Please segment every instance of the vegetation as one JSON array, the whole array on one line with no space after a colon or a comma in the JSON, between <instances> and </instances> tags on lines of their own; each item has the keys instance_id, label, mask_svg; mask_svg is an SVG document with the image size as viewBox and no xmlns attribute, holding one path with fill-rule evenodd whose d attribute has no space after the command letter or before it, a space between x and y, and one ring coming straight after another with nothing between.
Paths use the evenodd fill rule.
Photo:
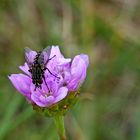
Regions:
<instances>
[{"instance_id":1,"label":"vegetation","mask_svg":"<svg viewBox=\"0 0 140 140\"><path fill-rule=\"evenodd\" d=\"M79 100L75 107L67 114L65 119L66 127L66 132L69 140L140 140L140 38L140 4L139 0L128 1L110 0L66 0L52 0L48 1L42 0L1 0L0 7L0 108L0 140L57 140L57 133L51 118L45 118L39 114L32 110L32 108L10 83L7 76L12 73L17 73L22 72L17 68L24 63L24 48L28 46L34 50L41 50L49 45L60 45L62 50L66 57L71 57L81 53L85 53L89 55L90 63L88 70L87 78L81 90L81 95Z\"/></svg>"}]
</instances>

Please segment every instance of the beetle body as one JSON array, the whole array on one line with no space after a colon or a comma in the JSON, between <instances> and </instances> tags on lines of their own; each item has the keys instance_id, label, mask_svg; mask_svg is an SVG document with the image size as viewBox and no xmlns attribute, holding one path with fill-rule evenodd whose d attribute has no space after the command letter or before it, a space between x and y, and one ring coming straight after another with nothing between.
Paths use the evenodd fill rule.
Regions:
<instances>
[{"instance_id":1,"label":"beetle body","mask_svg":"<svg viewBox=\"0 0 140 140\"><path fill-rule=\"evenodd\" d=\"M46 69L44 63L44 56L45 55L41 54L41 52L40 53L39 51L34 59L33 65L32 63L30 70L29 68L29 72L31 72L32 76L32 81L35 86L35 91L36 89L37 88L41 88L41 84L43 83L43 78L45 81L44 74Z\"/></svg>"},{"instance_id":2,"label":"beetle body","mask_svg":"<svg viewBox=\"0 0 140 140\"><path fill-rule=\"evenodd\" d=\"M37 53L34 58L33 61L29 60L28 56L26 55L25 54L25 58L29 67L29 71L31 74L32 78L32 82L35 86L35 89L33 90L36 90L36 88L41 88L39 89L43 88L41 86L43 82L43 79L47 87L49 92L50 92L50 91L46 82L45 77L45 70L49 70L47 71L52 75L57 78L60 78L58 77L51 72L46 66L48 62L56 56L55 54L53 57L49 58L50 56L50 52L51 48L49 47L47 48L46 48L41 52L42 51L37 52ZM28 48L25 48L26 53L29 54L32 50ZM45 54L45 59L44 57Z\"/></svg>"}]
</instances>

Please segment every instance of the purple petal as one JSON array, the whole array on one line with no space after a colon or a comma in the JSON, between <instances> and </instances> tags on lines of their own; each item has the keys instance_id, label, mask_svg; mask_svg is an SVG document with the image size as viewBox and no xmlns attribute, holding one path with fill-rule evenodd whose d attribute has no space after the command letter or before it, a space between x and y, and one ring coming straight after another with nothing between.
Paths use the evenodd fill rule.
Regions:
<instances>
[{"instance_id":1,"label":"purple petal","mask_svg":"<svg viewBox=\"0 0 140 140\"><path fill-rule=\"evenodd\" d=\"M87 68L89 64L89 60L88 55L82 54L79 56L83 59L87 66Z\"/></svg>"},{"instance_id":2,"label":"purple petal","mask_svg":"<svg viewBox=\"0 0 140 140\"><path fill-rule=\"evenodd\" d=\"M66 59L64 58L60 51L58 46L52 46L50 57L50 58L54 56L55 55L57 56L55 57L48 62L47 67L49 70L55 74L56 71L57 73L57 67L61 66L65 67L63 66L67 67L71 67L70 66L71 59L70 58Z\"/></svg>"},{"instance_id":3,"label":"purple petal","mask_svg":"<svg viewBox=\"0 0 140 140\"><path fill-rule=\"evenodd\" d=\"M55 81L55 77L54 76L50 76L52 77L46 78L46 82L45 84L44 79L42 85L41 84L43 92L45 91L45 93L46 93L50 92L48 90L50 90L54 95L56 93L58 89L58 85ZM47 85L46 86L46 84L47 84ZM48 88L49 88L50 89L48 89Z\"/></svg>"},{"instance_id":4,"label":"purple petal","mask_svg":"<svg viewBox=\"0 0 140 140\"><path fill-rule=\"evenodd\" d=\"M52 46L51 53L50 54L50 58L54 56L55 54L56 56L57 57L63 57L63 56L60 51L59 48L59 46Z\"/></svg>"},{"instance_id":5,"label":"purple petal","mask_svg":"<svg viewBox=\"0 0 140 140\"><path fill-rule=\"evenodd\" d=\"M24 65L18 67L24 72L24 73L30 76L31 76L31 73L29 71L29 67L26 62L25 64L24 62Z\"/></svg>"},{"instance_id":6,"label":"purple petal","mask_svg":"<svg viewBox=\"0 0 140 140\"><path fill-rule=\"evenodd\" d=\"M88 60L86 56L82 56L81 58L81 55L76 55L78 56L75 56L71 66L71 79L69 83L68 82L68 86L69 90L75 91L73 90L75 90L82 84L85 79L86 75ZM86 58L86 60L83 59Z\"/></svg>"},{"instance_id":7,"label":"purple petal","mask_svg":"<svg viewBox=\"0 0 140 140\"><path fill-rule=\"evenodd\" d=\"M54 98L52 95L46 95L49 93L47 93L42 89L36 89L36 91L32 90L32 93L31 98L34 102L35 103L39 106L42 107L46 107L53 104Z\"/></svg>"},{"instance_id":8,"label":"purple petal","mask_svg":"<svg viewBox=\"0 0 140 140\"><path fill-rule=\"evenodd\" d=\"M26 97L27 97L28 100L31 101L31 97L30 99L31 94L30 90L31 80L29 77L23 74L11 74L13 75L9 76L8 77L14 86L20 93Z\"/></svg>"},{"instance_id":9,"label":"purple petal","mask_svg":"<svg viewBox=\"0 0 140 140\"><path fill-rule=\"evenodd\" d=\"M54 96L57 91L58 89L58 84L54 81L57 79L53 76L50 77L52 78L47 78L46 81L47 84L49 89L53 94ZM47 85L45 84L44 84L45 86Z\"/></svg>"},{"instance_id":10,"label":"purple petal","mask_svg":"<svg viewBox=\"0 0 140 140\"><path fill-rule=\"evenodd\" d=\"M64 79L66 83L69 83L71 79L71 75L69 71L65 71L64 74Z\"/></svg>"},{"instance_id":11,"label":"purple petal","mask_svg":"<svg viewBox=\"0 0 140 140\"><path fill-rule=\"evenodd\" d=\"M69 57L68 59L62 58L58 58L57 63L59 65L65 65L70 63L71 61L71 59Z\"/></svg>"},{"instance_id":12,"label":"purple petal","mask_svg":"<svg viewBox=\"0 0 140 140\"><path fill-rule=\"evenodd\" d=\"M36 88L38 89L34 90L35 89L35 85L33 83L31 86L31 94L32 92L31 98L37 105L42 107L46 107L53 104L54 100L54 96L57 92L58 88L58 84L57 86L56 82L54 82L52 78L48 78L47 81L46 79L47 85L46 85L44 81L41 86L43 88L39 89L41 88ZM50 89L51 93L49 93L49 91ZM48 87L46 86L48 85ZM49 87L49 90L48 89Z\"/></svg>"},{"instance_id":13,"label":"purple petal","mask_svg":"<svg viewBox=\"0 0 140 140\"><path fill-rule=\"evenodd\" d=\"M65 98L68 92L68 89L65 87L61 87L58 91L57 96L55 98L54 103L56 103Z\"/></svg>"}]
</instances>

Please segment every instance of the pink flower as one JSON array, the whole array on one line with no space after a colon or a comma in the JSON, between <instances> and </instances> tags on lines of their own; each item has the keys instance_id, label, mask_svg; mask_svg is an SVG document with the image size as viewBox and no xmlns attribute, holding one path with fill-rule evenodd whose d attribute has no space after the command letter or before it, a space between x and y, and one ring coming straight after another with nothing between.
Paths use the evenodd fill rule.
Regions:
<instances>
[{"instance_id":1,"label":"pink flower","mask_svg":"<svg viewBox=\"0 0 140 140\"><path fill-rule=\"evenodd\" d=\"M33 83L32 74L33 73L29 72L29 64L25 61L24 65L19 67L25 74L12 74L8 77L16 89L24 96L25 96L28 101L41 107L47 107L57 103L66 97L69 92L78 90L78 89L84 81L86 77L87 68L89 63L88 56L84 54L79 55L75 56L72 62L70 58L66 59L61 53L58 46L52 46L49 55L45 53L44 54L44 60L46 59L47 60L55 56L54 58L49 61L46 65L46 66L49 70L46 69L44 74L45 78L45 82L44 79L42 85L41 83L41 88L37 88L35 91L35 86ZM29 60L32 65L34 63L37 52L33 51L30 51L25 53L26 60Z\"/></svg>"}]
</instances>

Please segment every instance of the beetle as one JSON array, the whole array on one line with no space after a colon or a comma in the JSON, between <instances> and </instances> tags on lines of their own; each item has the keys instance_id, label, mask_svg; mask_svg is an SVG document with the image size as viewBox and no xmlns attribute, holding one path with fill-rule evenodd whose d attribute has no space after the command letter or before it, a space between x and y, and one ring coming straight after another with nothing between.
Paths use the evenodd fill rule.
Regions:
<instances>
[{"instance_id":1,"label":"beetle","mask_svg":"<svg viewBox=\"0 0 140 140\"><path fill-rule=\"evenodd\" d=\"M48 70L48 72L52 75L57 78L60 78L58 77L50 71L46 66L49 61L55 57L57 56L55 54L53 57L49 58L50 57L51 47L48 47L46 48L42 51L37 52L37 53L33 59L34 60L29 60L29 59L26 54L28 54L32 51L31 49L26 47L25 50L25 58L29 67L29 70L27 70L31 73L32 77L32 81L35 86L34 92L35 90L36 92L36 88L41 88L39 89L43 88L41 86L43 82L43 79L47 87L49 92L50 92L50 91L45 78L45 70Z\"/></svg>"}]
</instances>

